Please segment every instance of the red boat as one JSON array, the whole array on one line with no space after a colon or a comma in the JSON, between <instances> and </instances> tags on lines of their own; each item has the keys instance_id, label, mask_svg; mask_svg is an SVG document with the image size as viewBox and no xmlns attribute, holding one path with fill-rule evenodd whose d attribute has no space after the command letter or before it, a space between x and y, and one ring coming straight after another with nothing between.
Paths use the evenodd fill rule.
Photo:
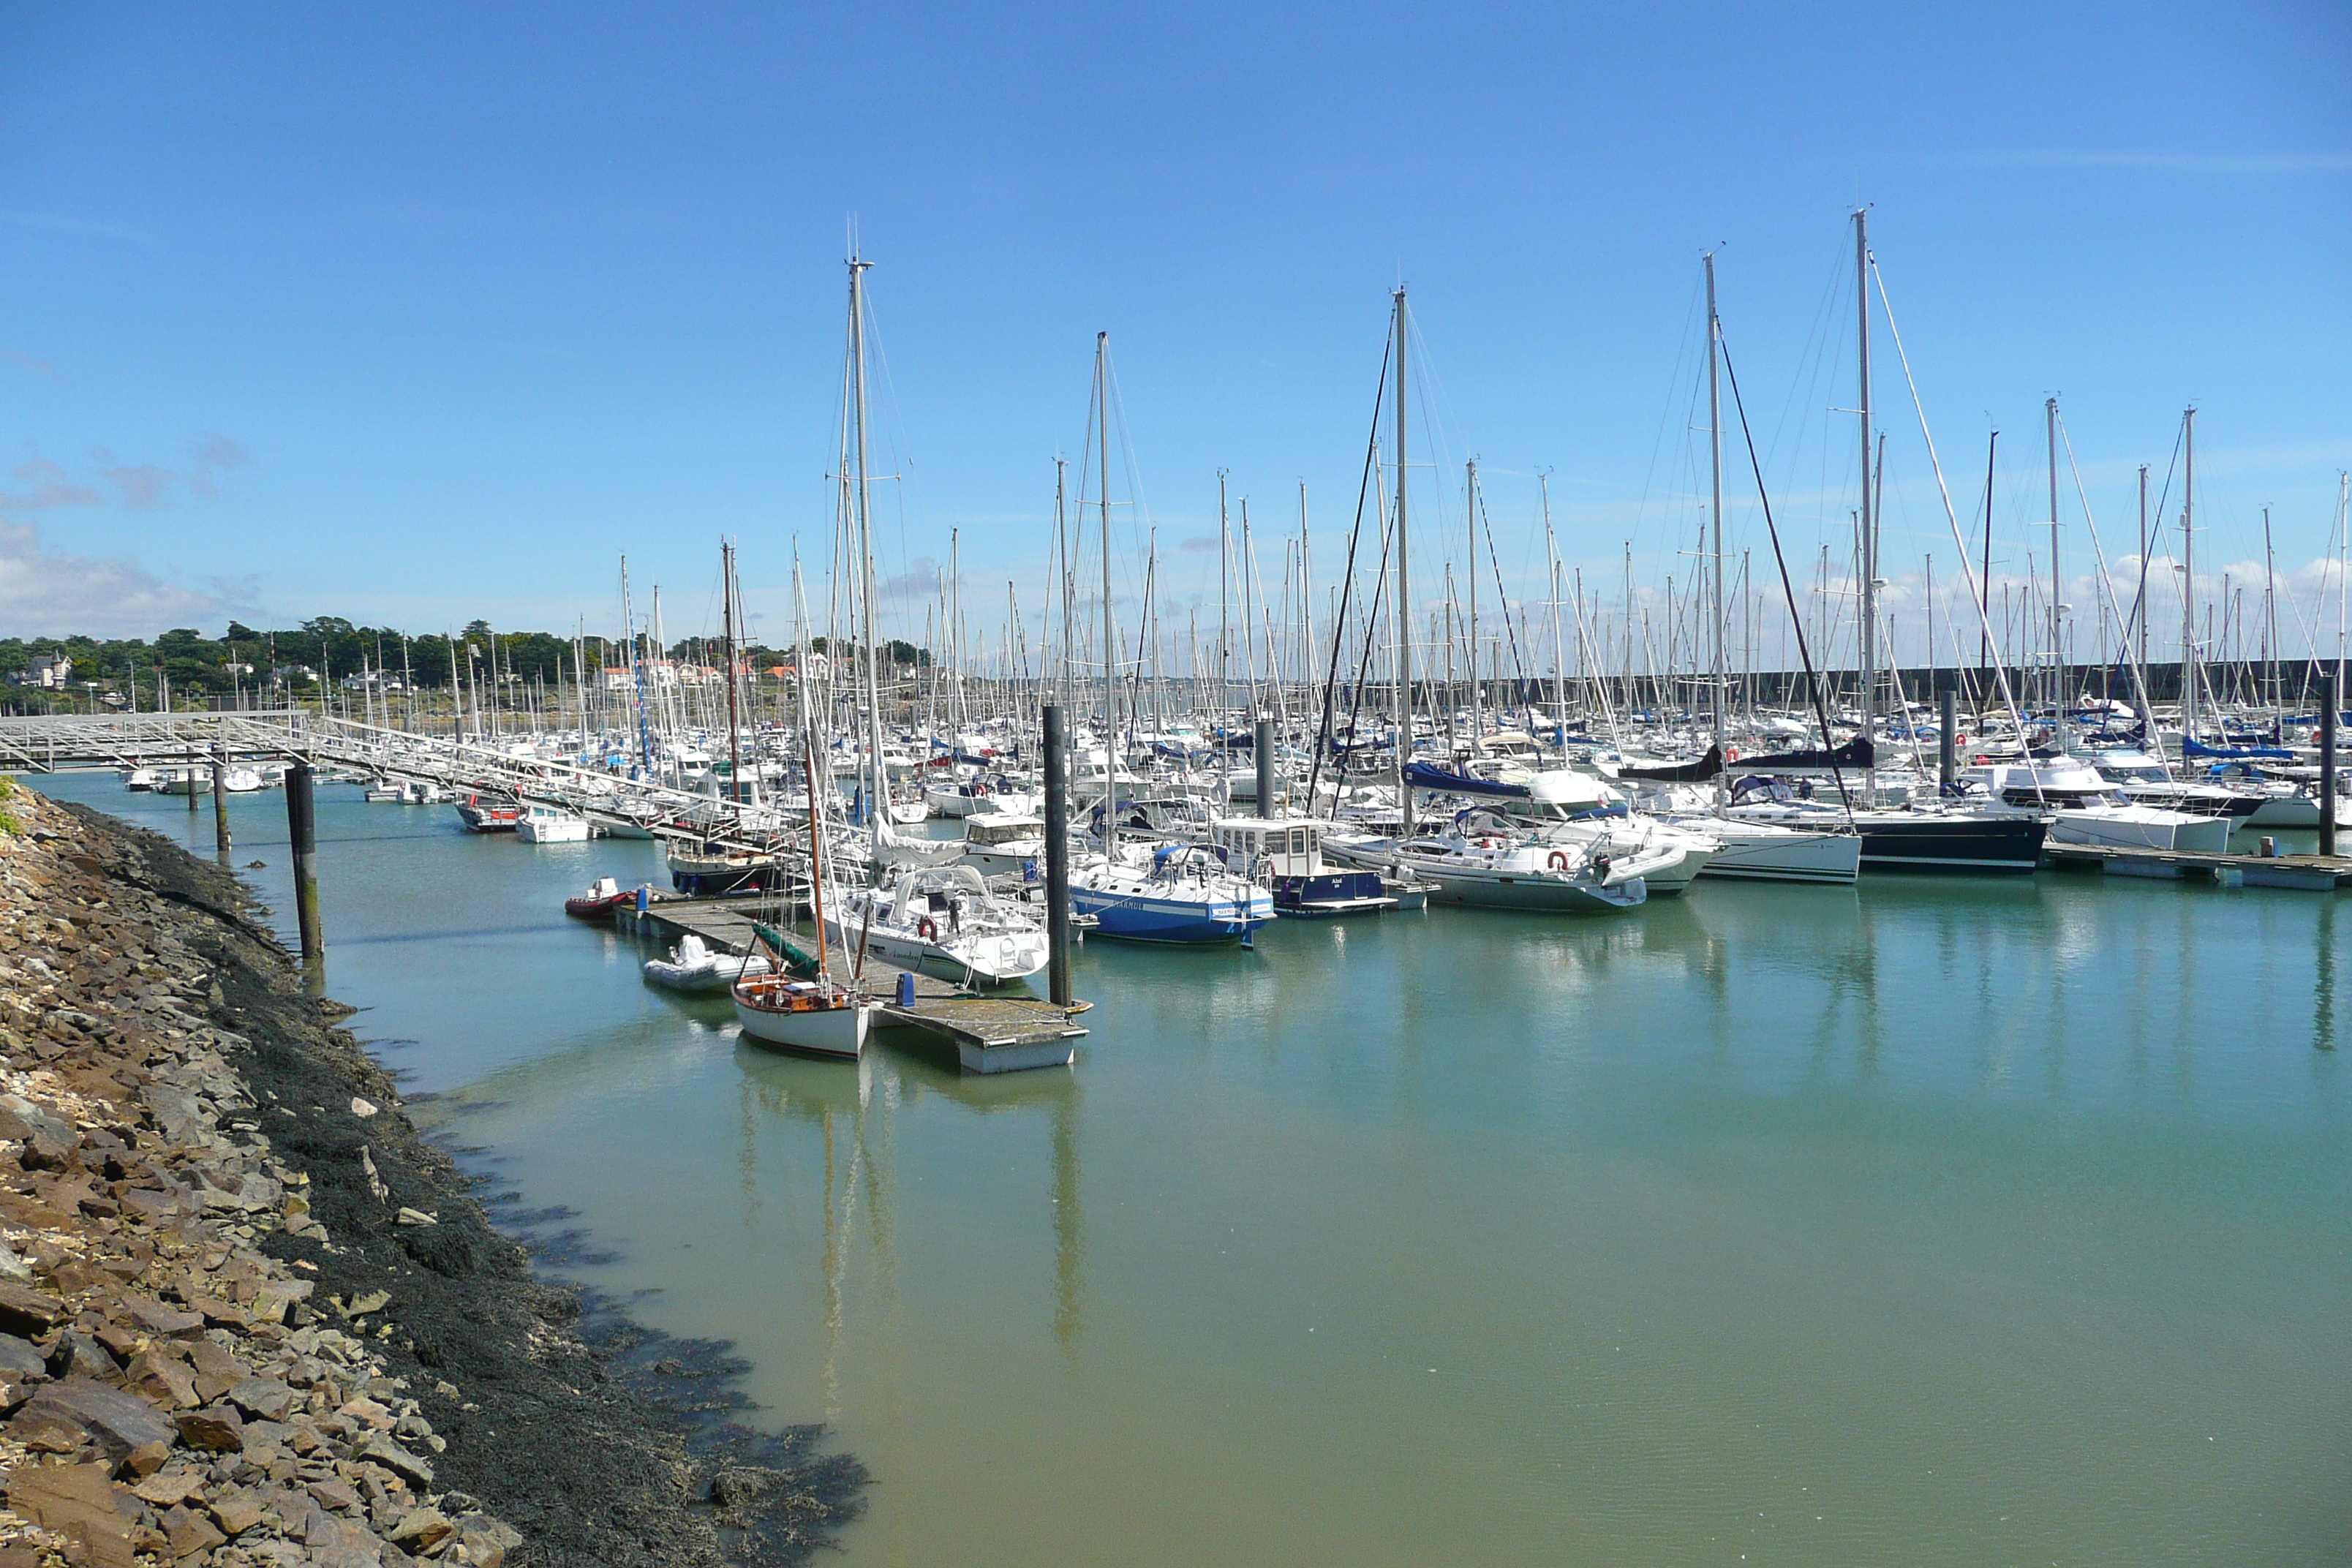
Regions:
<instances>
[{"instance_id":1,"label":"red boat","mask_svg":"<svg viewBox=\"0 0 2352 1568\"><path fill-rule=\"evenodd\" d=\"M601 923L609 922L618 910L634 903L637 896L636 889L621 889L613 878L602 878L583 893L567 900L564 905L565 913L572 918Z\"/></svg>"}]
</instances>

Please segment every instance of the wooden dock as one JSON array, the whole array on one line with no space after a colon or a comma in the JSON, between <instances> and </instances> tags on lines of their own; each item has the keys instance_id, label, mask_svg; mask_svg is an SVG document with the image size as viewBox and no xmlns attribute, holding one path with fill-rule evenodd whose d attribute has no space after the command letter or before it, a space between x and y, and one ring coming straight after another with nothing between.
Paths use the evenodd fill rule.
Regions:
<instances>
[{"instance_id":1,"label":"wooden dock","mask_svg":"<svg viewBox=\"0 0 2352 1568\"><path fill-rule=\"evenodd\" d=\"M2262 887L2326 892L2352 887L2352 857L2308 855L2262 856L2052 844L2045 844L2044 859L2058 868L2094 869L2109 876L2209 880L2222 886Z\"/></svg>"},{"instance_id":2,"label":"wooden dock","mask_svg":"<svg viewBox=\"0 0 2352 1568\"><path fill-rule=\"evenodd\" d=\"M920 971L907 972L869 953L863 967L866 989L883 1000L882 1020L887 1026L918 1029L952 1043L963 1071L985 1074L1070 1064L1075 1042L1089 1032L1072 1019L1088 1005L1081 1003L1066 1009L1024 992L977 992ZM645 913L625 907L614 919L619 931L650 942L673 942L691 932L715 951L741 955L753 950L753 920L773 902L745 898L683 899L673 897L653 902ZM831 955L838 974L847 974L852 960L836 942ZM901 973L912 975L912 1006L900 1005ZM814 936L794 925L784 928L803 944L814 944Z\"/></svg>"}]
</instances>

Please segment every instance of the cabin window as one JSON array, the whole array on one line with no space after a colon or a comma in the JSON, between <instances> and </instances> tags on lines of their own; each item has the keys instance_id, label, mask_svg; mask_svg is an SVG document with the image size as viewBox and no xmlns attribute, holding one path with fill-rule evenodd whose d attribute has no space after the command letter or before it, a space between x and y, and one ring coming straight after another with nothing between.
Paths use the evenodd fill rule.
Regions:
<instances>
[{"instance_id":1,"label":"cabin window","mask_svg":"<svg viewBox=\"0 0 2352 1568\"><path fill-rule=\"evenodd\" d=\"M1307 834L1305 828L1292 829L1290 836L1290 849L1293 854L1305 854L1307 847Z\"/></svg>"}]
</instances>

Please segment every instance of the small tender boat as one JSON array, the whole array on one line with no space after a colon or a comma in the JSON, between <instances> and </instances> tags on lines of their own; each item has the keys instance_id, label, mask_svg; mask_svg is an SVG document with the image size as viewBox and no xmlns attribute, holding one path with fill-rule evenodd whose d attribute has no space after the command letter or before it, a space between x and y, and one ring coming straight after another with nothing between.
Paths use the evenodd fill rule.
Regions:
<instances>
[{"instance_id":1,"label":"small tender boat","mask_svg":"<svg viewBox=\"0 0 2352 1568\"><path fill-rule=\"evenodd\" d=\"M672 948L667 958L649 960L643 967L646 981L688 994L727 992L740 980L763 977L774 973L771 960L761 954L738 955L712 952L698 936L689 933Z\"/></svg>"},{"instance_id":2,"label":"small tender boat","mask_svg":"<svg viewBox=\"0 0 2352 1568\"><path fill-rule=\"evenodd\" d=\"M467 831L482 834L516 831L523 815L522 807L512 802L483 801L479 795L470 795L455 807Z\"/></svg>"},{"instance_id":3,"label":"small tender boat","mask_svg":"<svg viewBox=\"0 0 2352 1568\"><path fill-rule=\"evenodd\" d=\"M614 878L601 878L583 893L566 900L564 905L565 913L572 918L597 922L608 922L620 909L634 902L636 896L635 889L622 889Z\"/></svg>"}]
</instances>

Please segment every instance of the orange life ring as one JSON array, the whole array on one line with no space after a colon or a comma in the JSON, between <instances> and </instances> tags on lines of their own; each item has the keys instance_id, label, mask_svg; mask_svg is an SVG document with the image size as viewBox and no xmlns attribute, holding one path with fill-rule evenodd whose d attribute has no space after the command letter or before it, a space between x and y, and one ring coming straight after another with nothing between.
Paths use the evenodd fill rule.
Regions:
<instances>
[{"instance_id":1,"label":"orange life ring","mask_svg":"<svg viewBox=\"0 0 2352 1568\"><path fill-rule=\"evenodd\" d=\"M1727 748L1726 755L1728 762L1737 763L1739 759L1739 752L1736 746Z\"/></svg>"},{"instance_id":2,"label":"orange life ring","mask_svg":"<svg viewBox=\"0 0 2352 1568\"><path fill-rule=\"evenodd\" d=\"M1565 871L1570 868L1570 859L1564 851L1556 849L1548 856L1548 868L1553 870Z\"/></svg>"},{"instance_id":3,"label":"orange life ring","mask_svg":"<svg viewBox=\"0 0 2352 1568\"><path fill-rule=\"evenodd\" d=\"M919 940L928 942L935 941L937 934L936 923L927 916L918 920L917 933Z\"/></svg>"}]
</instances>

